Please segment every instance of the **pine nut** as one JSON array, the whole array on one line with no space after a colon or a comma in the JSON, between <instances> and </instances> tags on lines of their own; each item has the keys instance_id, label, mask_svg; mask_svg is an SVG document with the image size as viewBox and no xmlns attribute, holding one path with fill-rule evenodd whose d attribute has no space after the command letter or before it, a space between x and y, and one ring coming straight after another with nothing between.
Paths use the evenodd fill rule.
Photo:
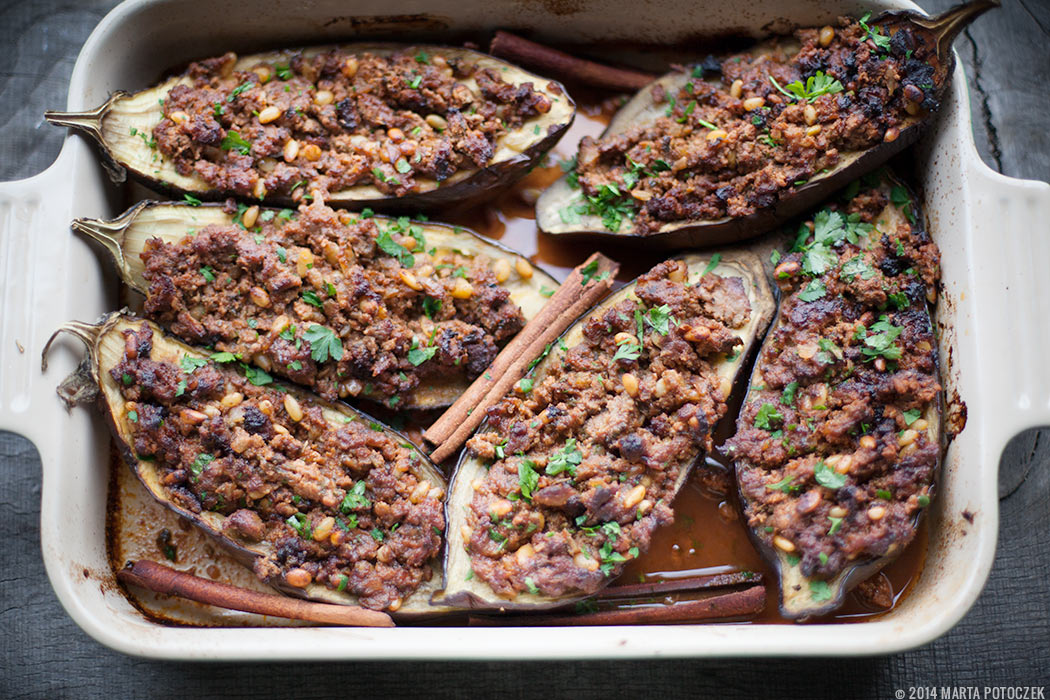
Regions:
<instances>
[{"instance_id":1,"label":"pine nut","mask_svg":"<svg viewBox=\"0 0 1050 700\"><path fill-rule=\"evenodd\" d=\"M614 337L614 341L616 345L620 345L629 343L632 344L637 344L637 338L632 334L628 332L619 332Z\"/></svg>"},{"instance_id":2,"label":"pine nut","mask_svg":"<svg viewBox=\"0 0 1050 700\"><path fill-rule=\"evenodd\" d=\"M918 436L918 431L914 429L907 429L902 432L898 441L900 446L902 447L910 445L915 442Z\"/></svg>"},{"instance_id":3,"label":"pine nut","mask_svg":"<svg viewBox=\"0 0 1050 700\"><path fill-rule=\"evenodd\" d=\"M823 47L829 46L835 37L835 30L830 26L826 25L819 30L819 44Z\"/></svg>"},{"instance_id":4,"label":"pine nut","mask_svg":"<svg viewBox=\"0 0 1050 700\"><path fill-rule=\"evenodd\" d=\"M808 128L805 132L807 136L814 136L820 133L822 129L821 125L817 124Z\"/></svg>"},{"instance_id":5,"label":"pine nut","mask_svg":"<svg viewBox=\"0 0 1050 700\"><path fill-rule=\"evenodd\" d=\"M473 294L473 286L463 278L457 278L450 293L453 298L460 299L469 299Z\"/></svg>"},{"instance_id":6,"label":"pine nut","mask_svg":"<svg viewBox=\"0 0 1050 700\"><path fill-rule=\"evenodd\" d=\"M312 536L314 540L319 542L327 539L332 532L335 522L334 517L328 516L321 520L313 530Z\"/></svg>"},{"instance_id":7,"label":"pine nut","mask_svg":"<svg viewBox=\"0 0 1050 700\"><path fill-rule=\"evenodd\" d=\"M245 229L252 229L257 222L260 211L259 206L253 205L244 211L242 218L242 223Z\"/></svg>"},{"instance_id":8,"label":"pine nut","mask_svg":"<svg viewBox=\"0 0 1050 700\"><path fill-rule=\"evenodd\" d=\"M817 121L817 112L815 107L811 104L807 104L804 110L804 118L807 125L814 125Z\"/></svg>"},{"instance_id":9,"label":"pine nut","mask_svg":"<svg viewBox=\"0 0 1050 700\"><path fill-rule=\"evenodd\" d=\"M509 262L505 258L500 258L493 263L493 272L498 283L503 283L508 280L511 272L511 267Z\"/></svg>"},{"instance_id":10,"label":"pine nut","mask_svg":"<svg viewBox=\"0 0 1050 700\"><path fill-rule=\"evenodd\" d=\"M266 308L270 306L270 299L268 293L261 288L256 286L257 287L252 287L249 293L249 297L254 304L262 308Z\"/></svg>"},{"instance_id":11,"label":"pine nut","mask_svg":"<svg viewBox=\"0 0 1050 700\"><path fill-rule=\"evenodd\" d=\"M400 128L392 127L387 130L387 135L389 139L395 143L401 143L404 139L404 132Z\"/></svg>"},{"instance_id":12,"label":"pine nut","mask_svg":"<svg viewBox=\"0 0 1050 700\"><path fill-rule=\"evenodd\" d=\"M187 122L189 120L189 116L186 112L182 111L173 111L169 116L170 120L176 124L180 125Z\"/></svg>"},{"instance_id":13,"label":"pine nut","mask_svg":"<svg viewBox=\"0 0 1050 700\"><path fill-rule=\"evenodd\" d=\"M739 79L732 81L729 92L731 97L736 98L740 98L742 94L743 86L743 81Z\"/></svg>"},{"instance_id":14,"label":"pine nut","mask_svg":"<svg viewBox=\"0 0 1050 700\"><path fill-rule=\"evenodd\" d=\"M646 494L646 488L639 483L624 496L624 508L632 508L640 503Z\"/></svg>"},{"instance_id":15,"label":"pine nut","mask_svg":"<svg viewBox=\"0 0 1050 700\"><path fill-rule=\"evenodd\" d=\"M533 267L528 261L521 257L518 257L515 262L515 268L519 275L524 279L530 279L533 275Z\"/></svg>"},{"instance_id":16,"label":"pine nut","mask_svg":"<svg viewBox=\"0 0 1050 700\"><path fill-rule=\"evenodd\" d=\"M315 93L314 99L315 105L324 106L331 104L334 100L334 94L328 90L320 90Z\"/></svg>"},{"instance_id":17,"label":"pine nut","mask_svg":"<svg viewBox=\"0 0 1050 700\"><path fill-rule=\"evenodd\" d=\"M656 383L654 387L653 393L656 398L661 398L667 394L668 388L665 380L662 376Z\"/></svg>"},{"instance_id":18,"label":"pine nut","mask_svg":"<svg viewBox=\"0 0 1050 700\"><path fill-rule=\"evenodd\" d=\"M198 425L202 423L207 419L207 415L199 411L191 409L185 409L180 413L180 417L188 423L192 425Z\"/></svg>"},{"instance_id":19,"label":"pine nut","mask_svg":"<svg viewBox=\"0 0 1050 700\"><path fill-rule=\"evenodd\" d=\"M404 284L413 290L418 291L422 291L423 288L411 271L402 268L399 272L400 279Z\"/></svg>"},{"instance_id":20,"label":"pine nut","mask_svg":"<svg viewBox=\"0 0 1050 700\"><path fill-rule=\"evenodd\" d=\"M928 427L928 421L924 419L918 419L912 423L912 428L917 431L925 431Z\"/></svg>"},{"instance_id":21,"label":"pine nut","mask_svg":"<svg viewBox=\"0 0 1050 700\"><path fill-rule=\"evenodd\" d=\"M709 130L705 138L709 141L721 140L726 138L728 134L725 130L721 129Z\"/></svg>"},{"instance_id":22,"label":"pine nut","mask_svg":"<svg viewBox=\"0 0 1050 700\"><path fill-rule=\"evenodd\" d=\"M765 105L765 99L762 97L752 97L743 101L744 110L751 111L759 109Z\"/></svg>"},{"instance_id":23,"label":"pine nut","mask_svg":"<svg viewBox=\"0 0 1050 700\"><path fill-rule=\"evenodd\" d=\"M287 572L284 577L286 582L291 586L298 588L306 588L312 581L312 576L309 571L301 568L296 568Z\"/></svg>"},{"instance_id":24,"label":"pine nut","mask_svg":"<svg viewBox=\"0 0 1050 700\"><path fill-rule=\"evenodd\" d=\"M283 148L283 157L286 162L291 163L297 158L300 147L298 141L294 139L291 139L286 142Z\"/></svg>"},{"instance_id":25,"label":"pine nut","mask_svg":"<svg viewBox=\"0 0 1050 700\"><path fill-rule=\"evenodd\" d=\"M253 187L253 196L257 199L264 199L267 193L264 180L260 178L256 180L255 184Z\"/></svg>"},{"instance_id":26,"label":"pine nut","mask_svg":"<svg viewBox=\"0 0 1050 700\"><path fill-rule=\"evenodd\" d=\"M579 568L591 571L596 571L599 567L599 562L583 553L584 552L579 552L574 557L574 564Z\"/></svg>"},{"instance_id":27,"label":"pine nut","mask_svg":"<svg viewBox=\"0 0 1050 700\"><path fill-rule=\"evenodd\" d=\"M431 487L430 483L426 480L421 480L416 486L410 495L409 499L412 504L417 504L424 500L427 496Z\"/></svg>"},{"instance_id":28,"label":"pine nut","mask_svg":"<svg viewBox=\"0 0 1050 700\"><path fill-rule=\"evenodd\" d=\"M867 515L870 520L875 521L882 519L886 513L886 508L880 505L876 505L868 509Z\"/></svg>"},{"instance_id":29,"label":"pine nut","mask_svg":"<svg viewBox=\"0 0 1050 700\"><path fill-rule=\"evenodd\" d=\"M921 107L918 103L912 102L905 102L905 109L908 114L912 116L918 115L921 111Z\"/></svg>"},{"instance_id":30,"label":"pine nut","mask_svg":"<svg viewBox=\"0 0 1050 700\"><path fill-rule=\"evenodd\" d=\"M829 517L842 518L847 515L847 511L844 507L840 506L833 506L828 512Z\"/></svg>"},{"instance_id":31,"label":"pine nut","mask_svg":"<svg viewBox=\"0 0 1050 700\"><path fill-rule=\"evenodd\" d=\"M267 84L272 78L272 71L268 65L260 64L251 69L256 74L259 80L260 84Z\"/></svg>"},{"instance_id":32,"label":"pine nut","mask_svg":"<svg viewBox=\"0 0 1050 700\"><path fill-rule=\"evenodd\" d=\"M871 449L875 448L876 444L876 440L873 436L869 435L865 435L860 438L859 443L861 447L867 449Z\"/></svg>"},{"instance_id":33,"label":"pine nut","mask_svg":"<svg viewBox=\"0 0 1050 700\"><path fill-rule=\"evenodd\" d=\"M624 373L621 378L621 382L627 394L633 398L637 397L639 389L639 383L636 377L630 373Z\"/></svg>"},{"instance_id":34,"label":"pine nut","mask_svg":"<svg viewBox=\"0 0 1050 700\"><path fill-rule=\"evenodd\" d=\"M263 354L259 354L254 357L254 363L259 367L265 371L269 372L272 368L272 364L270 358Z\"/></svg>"},{"instance_id":35,"label":"pine nut","mask_svg":"<svg viewBox=\"0 0 1050 700\"><path fill-rule=\"evenodd\" d=\"M489 509L492 515L499 519L508 514L512 508L512 503L505 499L499 499L492 504Z\"/></svg>"},{"instance_id":36,"label":"pine nut","mask_svg":"<svg viewBox=\"0 0 1050 700\"><path fill-rule=\"evenodd\" d=\"M382 545L377 551L376 556L377 560L383 563L388 563L393 560L393 553L390 547L386 545Z\"/></svg>"},{"instance_id":37,"label":"pine nut","mask_svg":"<svg viewBox=\"0 0 1050 700\"><path fill-rule=\"evenodd\" d=\"M779 535L778 535L773 538L773 543L778 549L789 553L795 551L796 547L791 541Z\"/></svg>"},{"instance_id":38,"label":"pine nut","mask_svg":"<svg viewBox=\"0 0 1050 700\"><path fill-rule=\"evenodd\" d=\"M668 273L668 279L673 282L678 283L684 283L686 280L686 276L687 272L685 264L681 261L676 261L678 264L676 268Z\"/></svg>"},{"instance_id":39,"label":"pine nut","mask_svg":"<svg viewBox=\"0 0 1050 700\"><path fill-rule=\"evenodd\" d=\"M896 127L891 127L886 130L884 137L884 142L890 142L894 141L898 138L899 134L899 129Z\"/></svg>"},{"instance_id":40,"label":"pine nut","mask_svg":"<svg viewBox=\"0 0 1050 700\"><path fill-rule=\"evenodd\" d=\"M284 407L289 416L293 421L298 422L302 420L303 416L302 410L297 400L291 395L286 393L284 400Z\"/></svg>"},{"instance_id":41,"label":"pine nut","mask_svg":"<svg viewBox=\"0 0 1050 700\"><path fill-rule=\"evenodd\" d=\"M471 538L472 531L468 525L465 524L461 526L461 530L460 534L462 539L464 543L465 548L469 542Z\"/></svg>"},{"instance_id":42,"label":"pine nut","mask_svg":"<svg viewBox=\"0 0 1050 700\"><path fill-rule=\"evenodd\" d=\"M347 538L346 533L340 529L334 529L331 533L329 539L330 543L335 546L341 545Z\"/></svg>"},{"instance_id":43,"label":"pine nut","mask_svg":"<svg viewBox=\"0 0 1050 700\"><path fill-rule=\"evenodd\" d=\"M395 612L401 608L403 602L401 598L397 598L388 605L387 610L390 612Z\"/></svg>"},{"instance_id":44,"label":"pine nut","mask_svg":"<svg viewBox=\"0 0 1050 700\"><path fill-rule=\"evenodd\" d=\"M276 423L273 427L275 432L285 436L290 435L290 431L284 426Z\"/></svg>"},{"instance_id":45,"label":"pine nut","mask_svg":"<svg viewBox=\"0 0 1050 700\"><path fill-rule=\"evenodd\" d=\"M311 251L304 249L300 249L297 255L297 263L296 261L297 274L301 277L306 277L309 271L311 271L315 260L314 256Z\"/></svg>"},{"instance_id":46,"label":"pine nut","mask_svg":"<svg viewBox=\"0 0 1050 700\"><path fill-rule=\"evenodd\" d=\"M240 404L243 400L243 395L239 392L232 392L225 395L221 401L222 405L227 408L233 408Z\"/></svg>"},{"instance_id":47,"label":"pine nut","mask_svg":"<svg viewBox=\"0 0 1050 700\"><path fill-rule=\"evenodd\" d=\"M433 113L426 115L425 119L426 123L436 130L442 131L445 130L448 126L447 120L441 116Z\"/></svg>"},{"instance_id":48,"label":"pine nut","mask_svg":"<svg viewBox=\"0 0 1050 700\"><path fill-rule=\"evenodd\" d=\"M834 468L837 473L844 474L849 472L852 465L853 457L845 454L842 458Z\"/></svg>"},{"instance_id":49,"label":"pine nut","mask_svg":"<svg viewBox=\"0 0 1050 700\"><path fill-rule=\"evenodd\" d=\"M264 399L259 402L258 407L259 411L268 417L272 417L273 413L273 405L268 399Z\"/></svg>"},{"instance_id":50,"label":"pine nut","mask_svg":"<svg viewBox=\"0 0 1050 700\"><path fill-rule=\"evenodd\" d=\"M516 552L515 555L518 565L524 567L534 555L535 551L531 544L527 543L519 548Z\"/></svg>"},{"instance_id":51,"label":"pine nut","mask_svg":"<svg viewBox=\"0 0 1050 700\"><path fill-rule=\"evenodd\" d=\"M267 124L277 120L281 115L281 109L273 104L261 110L258 116L259 122L262 124Z\"/></svg>"},{"instance_id":52,"label":"pine nut","mask_svg":"<svg viewBox=\"0 0 1050 700\"><path fill-rule=\"evenodd\" d=\"M322 152L321 148L315 144L310 143L305 145L301 150L304 158L309 161L314 162L320 159Z\"/></svg>"},{"instance_id":53,"label":"pine nut","mask_svg":"<svg viewBox=\"0 0 1050 700\"><path fill-rule=\"evenodd\" d=\"M354 78L358 70L359 64L357 58L353 56L346 58L341 69L343 76L347 78Z\"/></svg>"}]
</instances>

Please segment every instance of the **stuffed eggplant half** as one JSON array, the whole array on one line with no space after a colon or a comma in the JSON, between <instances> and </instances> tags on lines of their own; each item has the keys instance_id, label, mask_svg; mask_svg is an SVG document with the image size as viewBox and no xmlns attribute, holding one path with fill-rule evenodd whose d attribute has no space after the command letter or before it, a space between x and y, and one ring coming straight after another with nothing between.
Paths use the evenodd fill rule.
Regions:
<instances>
[{"instance_id":1,"label":"stuffed eggplant half","mask_svg":"<svg viewBox=\"0 0 1050 700\"><path fill-rule=\"evenodd\" d=\"M772 318L774 301L758 257L744 251L712 256L691 255L663 262L589 311L538 359L530 373L487 413L486 422L468 442L456 470L447 507L449 525L444 590L433 600L458 607L502 609L542 609L590 596L615 578L627 562L647 550L654 529L673 521L672 502L696 462L711 446L712 430L726 412L726 400L744 360Z\"/></svg>"},{"instance_id":2,"label":"stuffed eggplant half","mask_svg":"<svg viewBox=\"0 0 1050 700\"><path fill-rule=\"evenodd\" d=\"M939 271L939 251L924 229L910 194L902 185L875 177L851 186L844 202L821 210L800 227L794 247L776 264L776 277L784 295L776 320L759 354L735 434L725 446L733 461L747 526L757 546L780 576L782 614L793 619L817 616L839 607L848 591L894 558L914 538L918 523L929 504L942 453L941 406L937 346L928 307L935 300Z\"/></svg>"},{"instance_id":3,"label":"stuffed eggplant half","mask_svg":"<svg viewBox=\"0 0 1050 700\"><path fill-rule=\"evenodd\" d=\"M277 385L229 352L204 354L166 336L152 323L116 312L96 325L70 323L62 329L84 340L90 355L80 372L66 381L59 392L65 396L97 396L123 457L154 498L217 539L262 580L287 593L325 602L357 605L408 615L433 612L429 599L440 578L438 565L443 537L445 481L426 456L400 434L344 404L330 403L294 387Z\"/></svg>"},{"instance_id":4,"label":"stuffed eggplant half","mask_svg":"<svg viewBox=\"0 0 1050 700\"><path fill-rule=\"evenodd\" d=\"M335 211L316 201L295 211L236 206L143 203L112 221L78 219L72 227L105 245L126 284L145 295L145 314L184 341L235 353L260 369L307 386L327 399L360 397L395 408L431 408L450 404L491 362L499 347L540 310L558 283L512 251L464 229L433 223Z\"/></svg>"},{"instance_id":5,"label":"stuffed eggplant half","mask_svg":"<svg viewBox=\"0 0 1050 700\"><path fill-rule=\"evenodd\" d=\"M537 222L545 233L644 239L646 246L680 247L717 244L758 235L815 204L851 180L871 170L911 143L937 110L953 66L952 40L971 19L995 4L981 0L929 19L907 11L838 21L837 25L797 30L792 38L771 39L748 52L713 60L668 74L640 92L620 110L600 138L583 138L573 171L550 187L537 202Z\"/></svg>"},{"instance_id":6,"label":"stuffed eggplant half","mask_svg":"<svg viewBox=\"0 0 1050 700\"><path fill-rule=\"evenodd\" d=\"M560 85L492 57L459 47L352 44L291 50L239 57L232 53L192 63L184 73L134 95L119 91L98 109L82 113L49 112L46 116L52 123L81 130L98 142L109 162L157 189L212 199L234 196L281 204L306 201L317 192L336 206L370 206L416 210L459 202L514 181L554 144L574 119L575 105Z\"/></svg>"}]
</instances>

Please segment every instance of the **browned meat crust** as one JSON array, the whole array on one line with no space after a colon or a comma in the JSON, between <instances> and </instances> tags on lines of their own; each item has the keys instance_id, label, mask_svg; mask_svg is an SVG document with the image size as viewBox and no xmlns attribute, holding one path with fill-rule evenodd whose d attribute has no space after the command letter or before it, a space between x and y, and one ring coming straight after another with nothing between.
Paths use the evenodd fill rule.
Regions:
<instances>
[{"instance_id":1,"label":"browned meat crust","mask_svg":"<svg viewBox=\"0 0 1050 700\"><path fill-rule=\"evenodd\" d=\"M144 323L138 331L125 331L125 355L110 373L121 389L137 457L154 461L161 483L174 503L190 512L213 511L227 516L224 532L235 540L270 543L274 553L257 561L255 571L265 582L280 578L300 589L312 582L359 596L364 607L393 610L432 575L432 559L439 554L444 526L441 486L418 480L410 469L419 454L391 439L379 426L353 421L337 427L324 418L319 406L255 384L225 364L185 361L180 365L151 359L153 344L150 327Z\"/></svg>"},{"instance_id":2,"label":"browned meat crust","mask_svg":"<svg viewBox=\"0 0 1050 700\"><path fill-rule=\"evenodd\" d=\"M477 377L492 361L500 344L524 327L523 315L505 287L497 283L490 260L482 255L472 259L451 250L436 250L427 243L421 227L404 219L388 224L314 204L294 214L288 209L278 215L264 213L250 232L239 226L209 226L175 244L150 240L141 254L149 287L145 312L185 341L235 353L265 370L312 388L326 398L361 396L395 406L405 401L426 377Z\"/></svg>"},{"instance_id":3,"label":"browned meat crust","mask_svg":"<svg viewBox=\"0 0 1050 700\"><path fill-rule=\"evenodd\" d=\"M704 74L707 64L694 68L693 77L678 94L670 95L655 86L654 100L667 103L667 116L617 135L597 139L586 137L581 142L576 171L579 185L592 200L591 213L603 214L608 228L618 230L625 218L634 217L634 233L645 235L656 232L665 222L742 217L775 204L778 199L821 172L837 166L843 152L862 150L896 138L905 117L937 109L930 44L912 28L902 27L887 38L882 30L843 17L828 44L821 40L833 29L801 29L794 34L803 47L789 58L782 52L737 54L715 63L715 78ZM806 97L788 94L795 81Z\"/></svg>"},{"instance_id":4,"label":"browned meat crust","mask_svg":"<svg viewBox=\"0 0 1050 700\"><path fill-rule=\"evenodd\" d=\"M287 65L260 64L247 71L233 71L234 53L191 64L186 74L193 84L173 87L163 105L164 116L152 131L158 147L182 175L198 174L214 188L246 196L286 195L298 201L315 189L323 194L369 183L387 195L400 196L415 190L419 178L442 181L460 171L481 168L491 161L497 138L551 107L551 101L528 83L509 85L492 68L479 69L470 61L454 60L408 47L387 57L366 53L354 55L333 49L308 60L298 53ZM476 80L477 91L471 90L463 81Z\"/></svg>"},{"instance_id":5,"label":"browned meat crust","mask_svg":"<svg viewBox=\"0 0 1050 700\"><path fill-rule=\"evenodd\" d=\"M785 297L778 321L757 362L751 391L737 422L737 433L726 445L735 462L748 525L766 542L798 558L802 574L808 577L832 578L854 559L900 551L915 535L915 514L929 503L930 487L940 456L940 442L927 436L927 411L940 406L936 344L926 304L935 299L935 286L939 278L939 250L923 229L904 220L890 231L876 218L889 201L911 207L905 189L862 187L845 206L824 210L800 229L796 251L786 255L776 269Z\"/></svg>"},{"instance_id":6,"label":"browned meat crust","mask_svg":"<svg viewBox=\"0 0 1050 700\"><path fill-rule=\"evenodd\" d=\"M516 390L489 410L486 426L466 444L473 457L492 462L486 475L476 485L464 528L474 573L501 595L510 596L525 590L550 596L593 592L648 547L653 530L673 520L670 502L678 478L710 444L712 428L726 411L723 388L713 364L742 344L729 330L746 324L751 312L741 279L706 275L693 287L684 282L685 264L675 260L662 263L640 278L634 291L638 301L627 299L586 319L581 343L567 350L551 349L562 361L548 363L548 370L529 391Z\"/></svg>"}]
</instances>

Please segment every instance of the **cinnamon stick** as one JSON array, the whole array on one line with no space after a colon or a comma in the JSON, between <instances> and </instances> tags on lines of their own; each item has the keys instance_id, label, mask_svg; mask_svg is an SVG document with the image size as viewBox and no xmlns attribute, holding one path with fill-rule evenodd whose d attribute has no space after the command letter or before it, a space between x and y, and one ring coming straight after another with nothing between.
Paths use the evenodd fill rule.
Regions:
<instances>
[{"instance_id":1,"label":"cinnamon stick","mask_svg":"<svg viewBox=\"0 0 1050 700\"><path fill-rule=\"evenodd\" d=\"M758 584L762 582L761 574L747 572L710 575L667 580L658 582L610 586L597 593L594 598L601 600L635 598L718 588Z\"/></svg>"},{"instance_id":2,"label":"cinnamon stick","mask_svg":"<svg viewBox=\"0 0 1050 700\"><path fill-rule=\"evenodd\" d=\"M506 394L525 373L529 364L575 320L607 294L619 265L600 253L594 253L582 264L574 269L539 313L502 350L491 365L424 434L424 438L436 447L430 455L434 463L439 463L455 452L482 422L488 409Z\"/></svg>"},{"instance_id":3,"label":"cinnamon stick","mask_svg":"<svg viewBox=\"0 0 1050 700\"><path fill-rule=\"evenodd\" d=\"M343 626L376 627L394 627L392 619L385 613L356 606L317 603L253 591L214 581L176 570L148 560L138 560L117 572L117 579L126 584L133 584L159 593L176 596L218 607L265 615Z\"/></svg>"},{"instance_id":4,"label":"cinnamon stick","mask_svg":"<svg viewBox=\"0 0 1050 700\"><path fill-rule=\"evenodd\" d=\"M764 609L766 597L765 586L756 585L744 590L698 600L684 601L669 605L625 608L581 614L559 614L536 616L487 616L473 615L468 618L468 626L592 626L658 624L676 624L715 620L747 618L758 614Z\"/></svg>"},{"instance_id":5,"label":"cinnamon stick","mask_svg":"<svg viewBox=\"0 0 1050 700\"><path fill-rule=\"evenodd\" d=\"M645 72L613 67L593 61L579 58L552 48L503 31L497 31L490 44L490 53L518 64L526 65L551 76L595 87L621 91L634 92L654 81L657 76Z\"/></svg>"}]
</instances>

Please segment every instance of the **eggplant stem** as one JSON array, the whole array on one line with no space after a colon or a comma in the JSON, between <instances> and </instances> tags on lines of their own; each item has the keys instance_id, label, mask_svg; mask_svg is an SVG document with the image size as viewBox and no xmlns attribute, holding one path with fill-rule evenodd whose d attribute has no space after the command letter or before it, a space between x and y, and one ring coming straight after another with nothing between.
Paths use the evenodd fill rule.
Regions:
<instances>
[{"instance_id":1,"label":"eggplant stem","mask_svg":"<svg viewBox=\"0 0 1050 700\"><path fill-rule=\"evenodd\" d=\"M100 142L103 140L101 129L102 121L115 102L130 95L124 91L116 91L98 108L81 112L66 112L50 110L45 112L44 116L47 121L53 125L67 127L87 133Z\"/></svg>"},{"instance_id":2,"label":"eggplant stem","mask_svg":"<svg viewBox=\"0 0 1050 700\"><path fill-rule=\"evenodd\" d=\"M962 30L979 16L992 9L998 8L1001 4L1000 0L973 0L956 6L938 15L931 17L914 17L910 20L916 24L932 31L937 38L937 55L942 56L946 55L955 39Z\"/></svg>"},{"instance_id":3,"label":"eggplant stem","mask_svg":"<svg viewBox=\"0 0 1050 700\"><path fill-rule=\"evenodd\" d=\"M47 359L50 349L55 340L63 333L67 333L81 340L88 349L89 355L93 356L95 344L105 323L93 324L77 321L70 321L63 324L50 336L41 353L41 371L46 372L48 366Z\"/></svg>"},{"instance_id":4,"label":"eggplant stem","mask_svg":"<svg viewBox=\"0 0 1050 700\"><path fill-rule=\"evenodd\" d=\"M122 246L123 242L123 234L144 208L148 206L149 202L143 201L113 219L75 218L71 224L72 230L86 236L102 245L112 255L122 272L126 270L126 262Z\"/></svg>"}]
</instances>

